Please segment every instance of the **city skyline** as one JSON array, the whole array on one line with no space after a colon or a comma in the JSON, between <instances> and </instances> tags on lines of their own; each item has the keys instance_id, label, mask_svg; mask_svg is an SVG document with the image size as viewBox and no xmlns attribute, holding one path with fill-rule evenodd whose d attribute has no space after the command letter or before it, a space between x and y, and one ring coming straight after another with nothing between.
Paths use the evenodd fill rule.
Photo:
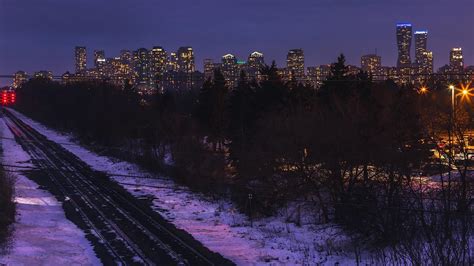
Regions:
<instances>
[{"instance_id":1,"label":"city skyline","mask_svg":"<svg viewBox=\"0 0 474 266\"><path fill-rule=\"evenodd\" d=\"M382 2L367 0L352 3L321 1L317 3L306 1L291 3L284 1L270 1L231 3L223 3L207 0L199 4L188 4L189 9L178 9L179 3L165 3L158 5L151 3L140 3L131 8L120 1L113 7L104 2L86 1L76 8L70 3L62 3L52 0L44 1L40 4L33 1L15 1L7 0L0 3L0 35L9 37L0 42L0 72L13 73L21 69L31 73L45 68L57 74L75 70L71 58L71 47L82 45L92 50L103 49L110 55L118 55L121 49L134 49L159 45L170 51L182 46L192 46L195 52L197 70L203 71L203 60L208 57L218 61L222 55L230 53L239 58L246 58L251 51L263 51L268 62L274 59L279 66L284 66L288 49L302 48L305 53L305 66L312 66L334 62L340 52L346 55L349 64L359 65L361 55L378 52L384 65L396 65L397 51L394 32L396 23L410 21L414 30L426 29L430 31L428 49L433 52L435 70L449 62L449 51L455 47L463 47L466 65L474 65L474 39L467 14L473 5L472 1L465 0L451 1L386 1ZM456 12L466 12L466 17L461 14L457 20L447 19L446 10L454 4L458 7ZM135 19L121 21L117 18L117 14L125 14ZM414 59L414 43L410 52ZM383 11L391 8L390 15Z\"/></svg>"}]
</instances>

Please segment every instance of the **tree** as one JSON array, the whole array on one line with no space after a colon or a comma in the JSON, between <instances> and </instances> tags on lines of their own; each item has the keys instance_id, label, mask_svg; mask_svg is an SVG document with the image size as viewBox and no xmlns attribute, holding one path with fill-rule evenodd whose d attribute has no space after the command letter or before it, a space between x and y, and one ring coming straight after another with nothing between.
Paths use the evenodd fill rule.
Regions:
<instances>
[{"instance_id":1,"label":"tree","mask_svg":"<svg viewBox=\"0 0 474 266\"><path fill-rule=\"evenodd\" d=\"M217 69L214 73L214 81L207 80L204 84L199 95L198 113L197 115L207 134L207 140L211 143L215 144L214 146L215 150L222 148L225 139L226 123L227 125L226 116L226 103L228 91L224 77L220 70Z\"/></svg>"},{"instance_id":2,"label":"tree","mask_svg":"<svg viewBox=\"0 0 474 266\"><path fill-rule=\"evenodd\" d=\"M244 155L247 150L251 149L251 139L253 136L255 129L256 116L255 97L255 89L248 83L246 74L242 70L237 87L230 93L228 108L228 122L229 120L227 135L230 141L229 146L231 159L235 166L239 167L239 159Z\"/></svg>"}]
</instances>

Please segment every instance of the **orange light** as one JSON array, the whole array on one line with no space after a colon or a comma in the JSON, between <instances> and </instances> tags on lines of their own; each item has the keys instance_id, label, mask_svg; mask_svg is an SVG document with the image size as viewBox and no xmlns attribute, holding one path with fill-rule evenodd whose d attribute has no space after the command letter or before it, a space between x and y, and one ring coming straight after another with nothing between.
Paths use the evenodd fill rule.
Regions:
<instances>
[{"instance_id":1,"label":"orange light","mask_svg":"<svg viewBox=\"0 0 474 266\"><path fill-rule=\"evenodd\" d=\"M466 84L460 84L461 88L459 91L461 91L456 95L461 96L462 101L463 100L468 100L466 101L470 102L470 97L474 95L472 92L474 89L472 88L470 88L471 82L470 82Z\"/></svg>"},{"instance_id":2,"label":"orange light","mask_svg":"<svg viewBox=\"0 0 474 266\"><path fill-rule=\"evenodd\" d=\"M425 94L429 91L427 87L421 87L418 91L419 94Z\"/></svg>"}]
</instances>

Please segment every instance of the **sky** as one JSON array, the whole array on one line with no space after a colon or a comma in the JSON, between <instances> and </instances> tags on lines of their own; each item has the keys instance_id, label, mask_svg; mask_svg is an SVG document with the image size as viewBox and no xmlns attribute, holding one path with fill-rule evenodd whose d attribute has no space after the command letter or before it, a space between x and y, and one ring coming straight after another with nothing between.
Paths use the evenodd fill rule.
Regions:
<instances>
[{"instance_id":1,"label":"sky","mask_svg":"<svg viewBox=\"0 0 474 266\"><path fill-rule=\"evenodd\" d=\"M449 50L453 47L463 47L466 65L474 65L474 22L473 18L474 0L232 0L0 0L0 75L11 74L21 69L30 73L40 70L52 70L56 76L74 69L74 47L79 45L88 47L88 65L92 65L93 49L104 49L107 57L116 57L121 49L149 48L162 45L167 51L176 51L181 45L194 47L197 68L202 69L204 57L219 60L222 55L231 53L244 61L252 51L262 51L268 64L274 60L283 67L288 49L303 48L305 55L305 66L312 66L334 62L338 54L344 53L349 64L360 65L360 55L376 52L382 56L382 65L396 65L397 54L395 28L396 22L411 22L415 30L429 30L428 48L433 51L436 69L449 61ZM0 84L7 82L4 78Z\"/></svg>"}]
</instances>

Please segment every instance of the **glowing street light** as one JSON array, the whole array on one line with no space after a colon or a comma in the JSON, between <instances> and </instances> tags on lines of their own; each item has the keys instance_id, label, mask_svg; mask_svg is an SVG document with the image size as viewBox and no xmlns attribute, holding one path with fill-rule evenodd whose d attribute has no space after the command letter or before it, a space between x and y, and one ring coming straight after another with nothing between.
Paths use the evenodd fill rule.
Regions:
<instances>
[{"instance_id":1,"label":"glowing street light","mask_svg":"<svg viewBox=\"0 0 474 266\"><path fill-rule=\"evenodd\" d=\"M451 98L452 102L451 100L452 106L452 113L454 113L455 97L455 93L454 95L455 89L454 85L449 85L449 89L451 90L451 96L452 96Z\"/></svg>"},{"instance_id":2,"label":"glowing street light","mask_svg":"<svg viewBox=\"0 0 474 266\"><path fill-rule=\"evenodd\" d=\"M426 94L428 92L428 88L423 86L423 87L420 88L419 91L420 94Z\"/></svg>"},{"instance_id":3,"label":"glowing street light","mask_svg":"<svg viewBox=\"0 0 474 266\"><path fill-rule=\"evenodd\" d=\"M468 84L461 84L461 86L460 93L458 93L459 97L460 95L462 100L468 100L466 101L470 102L470 97L474 95L472 92L474 89L472 88L470 88L471 83L466 83Z\"/></svg>"}]
</instances>

